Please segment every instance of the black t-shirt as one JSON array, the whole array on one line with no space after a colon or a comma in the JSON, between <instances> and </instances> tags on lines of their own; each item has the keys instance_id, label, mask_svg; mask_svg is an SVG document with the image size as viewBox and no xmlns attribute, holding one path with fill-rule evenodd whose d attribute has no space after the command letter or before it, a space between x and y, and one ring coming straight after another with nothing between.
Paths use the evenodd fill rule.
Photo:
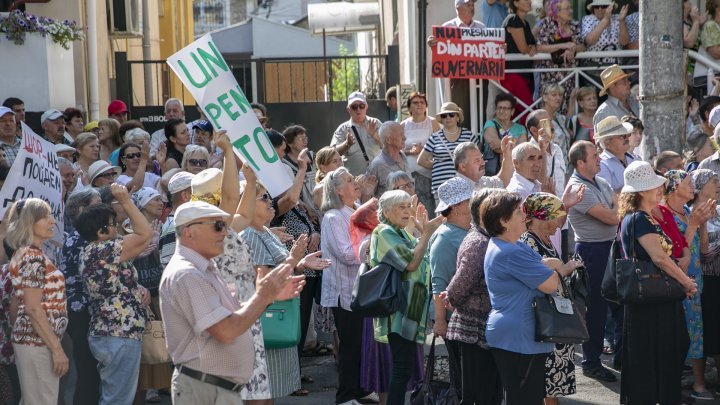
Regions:
<instances>
[{"instance_id":1,"label":"black t-shirt","mask_svg":"<svg viewBox=\"0 0 720 405\"><path fill-rule=\"evenodd\" d=\"M647 252L641 245L637 239L647 234L654 233L658 235L662 247L670 256L672 251L672 243L659 226L648 214L643 211L639 211L632 214L628 214L623 218L621 226L621 238L623 247L628 256L630 255L630 244L632 243L634 247L636 256L639 260L648 261L652 260ZM631 221L634 217L634 238L631 238Z\"/></svg>"},{"instance_id":2,"label":"black t-shirt","mask_svg":"<svg viewBox=\"0 0 720 405\"><path fill-rule=\"evenodd\" d=\"M504 21L501 28L522 28L527 46L534 45L536 42L531 30L529 23L515 14L509 14ZM529 69L533 67L533 61L506 61L506 69ZM521 53L511 34L506 31L507 54L517 54Z\"/></svg>"}]
</instances>

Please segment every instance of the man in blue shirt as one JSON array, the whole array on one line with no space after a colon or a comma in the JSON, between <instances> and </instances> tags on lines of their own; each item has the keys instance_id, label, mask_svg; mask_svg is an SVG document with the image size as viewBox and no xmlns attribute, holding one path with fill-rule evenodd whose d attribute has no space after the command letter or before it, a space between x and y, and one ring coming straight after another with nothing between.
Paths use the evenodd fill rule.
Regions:
<instances>
[{"instance_id":1,"label":"man in blue shirt","mask_svg":"<svg viewBox=\"0 0 720 405\"><path fill-rule=\"evenodd\" d=\"M481 7L482 15L482 19L485 26L489 28L498 28L502 27L502 24L508 14L508 0L484 0Z\"/></svg>"}]
</instances>

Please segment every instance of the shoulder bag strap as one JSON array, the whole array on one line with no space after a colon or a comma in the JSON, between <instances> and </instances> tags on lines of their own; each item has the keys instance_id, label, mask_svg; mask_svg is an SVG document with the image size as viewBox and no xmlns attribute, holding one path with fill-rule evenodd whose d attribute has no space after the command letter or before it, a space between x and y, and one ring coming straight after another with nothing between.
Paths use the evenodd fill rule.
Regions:
<instances>
[{"instance_id":1,"label":"shoulder bag strap","mask_svg":"<svg viewBox=\"0 0 720 405\"><path fill-rule=\"evenodd\" d=\"M363 143L355 126L351 124L351 128L355 136L357 142L360 148L364 158L366 162L370 161Z\"/></svg>"}]
</instances>

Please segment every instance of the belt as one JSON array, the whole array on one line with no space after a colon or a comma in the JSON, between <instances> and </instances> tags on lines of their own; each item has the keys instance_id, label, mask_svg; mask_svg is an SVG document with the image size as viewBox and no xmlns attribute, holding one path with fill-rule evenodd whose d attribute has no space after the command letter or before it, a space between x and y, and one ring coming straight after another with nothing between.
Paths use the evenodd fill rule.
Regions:
<instances>
[{"instance_id":1,"label":"belt","mask_svg":"<svg viewBox=\"0 0 720 405\"><path fill-rule=\"evenodd\" d=\"M214 385L227 390L237 393L241 390L244 385L222 378L182 366L178 366L178 370L180 373L209 384Z\"/></svg>"}]
</instances>

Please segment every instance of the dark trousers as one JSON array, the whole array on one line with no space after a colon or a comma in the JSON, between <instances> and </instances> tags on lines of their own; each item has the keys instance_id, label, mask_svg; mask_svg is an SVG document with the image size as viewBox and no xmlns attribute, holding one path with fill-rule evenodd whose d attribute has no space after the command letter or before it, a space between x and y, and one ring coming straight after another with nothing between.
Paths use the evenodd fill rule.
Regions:
<instances>
[{"instance_id":1,"label":"dark trousers","mask_svg":"<svg viewBox=\"0 0 720 405\"><path fill-rule=\"evenodd\" d=\"M17 369L15 364L10 364L6 365L0 365L4 370L8 380L9 387L8 387L11 391L10 398L0 398L0 403L5 403L8 405L15 405L20 403L21 393L21 389Z\"/></svg>"},{"instance_id":2,"label":"dark trousers","mask_svg":"<svg viewBox=\"0 0 720 405\"><path fill-rule=\"evenodd\" d=\"M100 398L100 380L97 368L97 361L90 351L88 341L88 332L90 319L90 315L86 312L69 312L69 319L67 331L72 341L73 347L73 357L76 363L77 377L77 384L74 395L74 405L97 404Z\"/></svg>"},{"instance_id":3,"label":"dark trousers","mask_svg":"<svg viewBox=\"0 0 720 405\"><path fill-rule=\"evenodd\" d=\"M484 349L476 344L460 343L462 363L462 398L461 405L500 405L503 399L503 390L495 360L490 350Z\"/></svg>"},{"instance_id":4,"label":"dark trousers","mask_svg":"<svg viewBox=\"0 0 720 405\"><path fill-rule=\"evenodd\" d=\"M623 334L624 314L625 306L608 301L609 315L612 320L612 330L608 332L609 337L614 343L613 363L616 368L621 365L622 355Z\"/></svg>"},{"instance_id":5,"label":"dark trousers","mask_svg":"<svg viewBox=\"0 0 720 405\"><path fill-rule=\"evenodd\" d=\"M392 370L388 390L387 405L403 405L405 401L406 388L412 373L417 353L417 343L406 339L395 333L389 333L388 340L392 357Z\"/></svg>"},{"instance_id":6,"label":"dark trousers","mask_svg":"<svg viewBox=\"0 0 720 405\"><path fill-rule=\"evenodd\" d=\"M590 302L586 314L586 324L589 335L589 340L582 344L583 355L582 368L588 369L600 366L601 362L600 358L603 348L604 331L607 315L608 301L601 296L601 285L613 241L606 242L576 242L575 252L583 261L590 278Z\"/></svg>"},{"instance_id":7,"label":"dark trousers","mask_svg":"<svg viewBox=\"0 0 720 405\"><path fill-rule=\"evenodd\" d=\"M459 399L462 399L462 373L461 350L461 343L456 341L449 340L445 340L445 345L448 352L449 376L450 384L454 387Z\"/></svg>"},{"instance_id":8,"label":"dark trousers","mask_svg":"<svg viewBox=\"0 0 720 405\"><path fill-rule=\"evenodd\" d=\"M492 348L491 351L496 362L504 390L506 405L539 405L543 404L545 396L545 363L548 353L536 354L524 354L507 351L500 349Z\"/></svg>"},{"instance_id":9,"label":"dark trousers","mask_svg":"<svg viewBox=\"0 0 720 405\"><path fill-rule=\"evenodd\" d=\"M363 317L353 312L338 307L332 308L334 319L340 342L338 353L339 368L338 373L339 384L336 394L336 403L342 403L361 398L363 393L360 387L360 364L361 360Z\"/></svg>"},{"instance_id":10,"label":"dark trousers","mask_svg":"<svg viewBox=\"0 0 720 405\"><path fill-rule=\"evenodd\" d=\"M321 277L305 277L306 284L300 294L301 337L298 347L298 359L302 355L309 326L316 290L320 288L321 282Z\"/></svg>"}]
</instances>

